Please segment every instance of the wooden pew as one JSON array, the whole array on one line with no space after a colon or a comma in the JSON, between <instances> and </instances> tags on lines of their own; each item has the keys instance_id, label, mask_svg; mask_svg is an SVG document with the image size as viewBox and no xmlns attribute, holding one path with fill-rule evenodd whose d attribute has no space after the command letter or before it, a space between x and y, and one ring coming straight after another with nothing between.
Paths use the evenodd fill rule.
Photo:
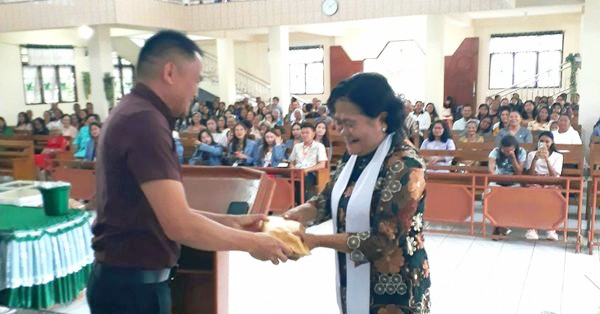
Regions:
<instances>
[{"instance_id":1,"label":"wooden pew","mask_svg":"<svg viewBox=\"0 0 600 314\"><path fill-rule=\"evenodd\" d=\"M289 168L273 168L253 167L252 169L260 170L273 177L275 181L275 190L271 207L271 211L275 213L282 213L295 206L296 206L295 185L297 184L300 186L298 198L302 204L306 201L304 197L305 185L305 177L306 173L303 169ZM330 178L330 174L329 167L327 167L316 171L317 179L317 183L316 192L319 193L324 189Z\"/></svg>"},{"instance_id":2,"label":"wooden pew","mask_svg":"<svg viewBox=\"0 0 600 314\"><path fill-rule=\"evenodd\" d=\"M189 160L193 155L195 151L196 147L196 141L198 140L198 136L197 134L185 133L181 133L180 135L180 139L182 144L184 148L183 158L184 160L184 164L187 164Z\"/></svg>"},{"instance_id":3,"label":"wooden pew","mask_svg":"<svg viewBox=\"0 0 600 314\"><path fill-rule=\"evenodd\" d=\"M329 128L330 140L332 147L332 156L330 162L333 171L334 171L338 161L343 157L346 152L346 145L342 135L337 132L334 128Z\"/></svg>"},{"instance_id":4,"label":"wooden pew","mask_svg":"<svg viewBox=\"0 0 600 314\"><path fill-rule=\"evenodd\" d=\"M239 201L248 202L252 213L265 213L269 207L275 186L274 181L263 172L253 169L241 167L216 167L184 166L182 170L183 182L189 204L193 208L225 214L231 201ZM206 314L212 313L225 314L228 310L228 252L208 252L182 247L181 257L178 262L179 267L171 284L173 301L173 314L201 313Z\"/></svg>"},{"instance_id":5,"label":"wooden pew","mask_svg":"<svg viewBox=\"0 0 600 314\"><path fill-rule=\"evenodd\" d=\"M76 160L56 160L50 172L51 179L55 181L63 181L71 183L71 193L70 197L78 200L91 201L95 199L96 191L95 162Z\"/></svg>"},{"instance_id":6,"label":"wooden pew","mask_svg":"<svg viewBox=\"0 0 600 314\"><path fill-rule=\"evenodd\" d=\"M590 163L590 176L592 180L588 188L588 198L591 200L588 203L587 217L589 226L588 231L588 246L589 254L593 255L593 247L600 246L600 242L595 239L597 231L595 227L597 210L598 208L600 172L600 137L594 137L591 139L589 165Z\"/></svg>"},{"instance_id":7,"label":"wooden pew","mask_svg":"<svg viewBox=\"0 0 600 314\"><path fill-rule=\"evenodd\" d=\"M457 149L453 151L432 151L424 150L420 152L423 157L430 157L434 156L443 157L449 156L454 158L454 164L450 166L435 166L427 168L434 170L442 170L451 173L441 174L428 173L428 184L432 183L435 189L447 189L447 191L431 191L431 197L438 197L437 194L444 194L444 199L466 199L471 191L475 191L475 199L480 199L486 189L483 176L475 176L474 186L470 189L463 179L455 175L459 173L479 174L488 175L487 163L489 152L496 146L491 143L457 143ZM581 241L580 236L582 227L584 155L583 145L556 145L557 149L564 155L563 172L561 178L568 181L568 192L562 191L564 195L568 194L567 203L578 206L577 215L578 224L577 228L566 230L578 233L576 250L579 251ZM460 223L466 209L452 213L434 210L433 212L426 213L426 217L432 221ZM532 144L522 145L528 152L537 149L536 145ZM462 165L466 161L475 161L474 165L467 166ZM428 200L430 204L438 200ZM446 194L455 193L451 197ZM556 196L551 194L548 199ZM508 177L517 180L515 176ZM536 176L523 176L527 178ZM521 188L520 192L527 188ZM448 215L456 215L449 218ZM525 197L527 192L523 192ZM531 193L539 193L535 191Z\"/></svg>"},{"instance_id":8,"label":"wooden pew","mask_svg":"<svg viewBox=\"0 0 600 314\"><path fill-rule=\"evenodd\" d=\"M483 210L484 214L483 236L487 236L485 227L487 220L495 226L514 227L529 229L557 230L561 225L565 244L567 240L569 198L574 190L572 184L579 179L568 177L528 176L517 176L485 175L485 189ZM520 183L522 187L490 187L489 182ZM577 232L576 252L580 251L580 229L572 230ZM530 186L531 184L550 185L557 185L556 189Z\"/></svg>"},{"instance_id":9,"label":"wooden pew","mask_svg":"<svg viewBox=\"0 0 600 314\"><path fill-rule=\"evenodd\" d=\"M425 213L424 217L426 221L435 223L452 224L463 224L468 223L469 227L469 234L474 236L474 218L475 206L476 184L476 176L472 174L460 173L436 173L428 172L426 175L426 183ZM437 231L432 229L428 229L428 231ZM447 201L452 199L452 203Z\"/></svg>"},{"instance_id":10,"label":"wooden pew","mask_svg":"<svg viewBox=\"0 0 600 314\"><path fill-rule=\"evenodd\" d=\"M16 140L33 141L34 148L34 152L39 153L43 151L48 146L48 142L52 139L61 135L31 135L28 133L23 134L17 134L10 136L0 136L0 139L11 140ZM72 141L74 140L67 136L66 138L67 144L64 151L60 151L55 153L56 159L65 160L69 159L73 159L73 154L72 147L73 149Z\"/></svg>"},{"instance_id":11,"label":"wooden pew","mask_svg":"<svg viewBox=\"0 0 600 314\"><path fill-rule=\"evenodd\" d=\"M33 142L29 140L10 140L2 139L0 142L0 174L10 176L17 180L35 180L37 176L34 160L34 149Z\"/></svg>"}]
</instances>

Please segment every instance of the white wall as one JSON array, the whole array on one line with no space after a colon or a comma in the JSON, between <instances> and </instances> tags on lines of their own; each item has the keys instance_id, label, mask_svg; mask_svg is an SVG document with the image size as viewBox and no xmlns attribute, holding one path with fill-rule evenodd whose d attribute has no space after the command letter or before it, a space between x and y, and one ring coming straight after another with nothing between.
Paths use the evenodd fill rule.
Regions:
<instances>
[{"instance_id":1,"label":"white wall","mask_svg":"<svg viewBox=\"0 0 600 314\"><path fill-rule=\"evenodd\" d=\"M76 29L59 29L55 30L29 31L22 32L4 33L0 34L0 69L2 69L2 74L0 78L0 116L4 117L10 125L16 124L17 114L22 111L32 110L34 117L39 117L43 116L43 112L49 109L50 105L25 105L25 101L19 45L31 44L50 45L71 45L75 47L75 62L77 85L78 102L84 105L87 100L84 94L82 72L89 71L89 62L86 54L85 41L79 38ZM59 104L59 107L64 113L72 113L72 103Z\"/></svg>"},{"instance_id":2,"label":"white wall","mask_svg":"<svg viewBox=\"0 0 600 314\"><path fill-rule=\"evenodd\" d=\"M0 44L0 69L2 69L2 76L0 86L0 116L4 117L9 125L15 125L17 121L17 116L18 112L27 110L24 105L25 101L24 96L24 89L22 81L22 76L20 55L20 51L17 45ZM28 106L33 110L36 106Z\"/></svg>"},{"instance_id":3,"label":"white wall","mask_svg":"<svg viewBox=\"0 0 600 314\"><path fill-rule=\"evenodd\" d=\"M256 35L252 41L235 41L235 62L236 68L241 69L267 82L270 82L270 68L268 52L268 37L265 35ZM334 37L329 37L303 33L290 33L290 47L299 46L322 45L325 51L324 60L324 94L299 95L303 100L310 101L314 97L321 99L322 101L326 101L329 96L332 87L330 85L330 62L329 51L330 46L334 45ZM198 43L203 50L211 54L216 56L216 46L213 41L203 41ZM285 105L289 100L282 100Z\"/></svg>"},{"instance_id":4,"label":"white wall","mask_svg":"<svg viewBox=\"0 0 600 314\"><path fill-rule=\"evenodd\" d=\"M373 21L367 26L351 29L344 35L335 38L335 45L341 45L352 60L361 60L369 58L376 58L389 41L402 40L414 40L422 47L426 46L426 30L427 20L426 16L413 16L399 18L392 20Z\"/></svg>"},{"instance_id":5,"label":"white wall","mask_svg":"<svg viewBox=\"0 0 600 314\"><path fill-rule=\"evenodd\" d=\"M444 27L444 55L449 56L453 55L465 38L474 37L474 30L472 21L469 19L462 19L459 17L453 17L447 16Z\"/></svg>"},{"instance_id":6,"label":"white wall","mask_svg":"<svg viewBox=\"0 0 600 314\"><path fill-rule=\"evenodd\" d=\"M479 57L477 91L478 103L484 103L485 97L500 91L488 89L489 83L489 42L492 34L513 33L531 32L554 31L559 30L564 32L563 60L571 53L579 53L581 14L565 14L563 15L552 15L521 17L481 20L474 21L475 32L475 36L479 38L480 47L479 52Z\"/></svg>"}]
</instances>

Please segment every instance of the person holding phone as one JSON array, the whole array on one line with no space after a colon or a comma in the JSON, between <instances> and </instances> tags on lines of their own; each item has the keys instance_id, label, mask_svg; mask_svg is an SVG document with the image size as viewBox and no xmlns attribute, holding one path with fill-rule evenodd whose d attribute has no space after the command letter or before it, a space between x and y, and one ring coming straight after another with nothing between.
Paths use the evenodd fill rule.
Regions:
<instances>
[{"instance_id":1,"label":"person holding phone","mask_svg":"<svg viewBox=\"0 0 600 314\"><path fill-rule=\"evenodd\" d=\"M556 150L554 142L553 132L545 131L540 133L538 143L538 150L528 153L526 163L527 174L532 175L547 176L558 177L562 174L563 160L563 155ZM539 237L535 229L529 229L526 234L525 237L530 240L537 240ZM547 240L558 241L558 235L555 230L548 230L546 233ZM558 188L555 186L547 186L535 185L533 186L552 188Z\"/></svg>"}]
</instances>

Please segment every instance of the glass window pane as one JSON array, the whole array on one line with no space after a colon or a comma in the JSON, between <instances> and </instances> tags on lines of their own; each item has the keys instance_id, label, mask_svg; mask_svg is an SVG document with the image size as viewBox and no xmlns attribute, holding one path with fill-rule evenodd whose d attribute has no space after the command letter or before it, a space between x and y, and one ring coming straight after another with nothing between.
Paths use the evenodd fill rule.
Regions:
<instances>
[{"instance_id":1,"label":"glass window pane","mask_svg":"<svg viewBox=\"0 0 600 314\"><path fill-rule=\"evenodd\" d=\"M560 87L560 74L558 70L561 64L562 59L562 55L561 51L550 51L548 52L542 52L539 54L538 67L538 72L540 75L538 78L538 87Z\"/></svg>"},{"instance_id":2,"label":"glass window pane","mask_svg":"<svg viewBox=\"0 0 600 314\"><path fill-rule=\"evenodd\" d=\"M563 34L553 34L551 35L538 35L524 36L502 37L495 37L490 39L490 53L522 52L537 52L555 50L562 50L563 44Z\"/></svg>"},{"instance_id":3,"label":"glass window pane","mask_svg":"<svg viewBox=\"0 0 600 314\"><path fill-rule=\"evenodd\" d=\"M494 54L491 56L490 67L490 82L489 84L491 89L495 89L506 88L512 86L513 67L513 54Z\"/></svg>"},{"instance_id":4,"label":"glass window pane","mask_svg":"<svg viewBox=\"0 0 600 314\"><path fill-rule=\"evenodd\" d=\"M563 46L563 34L557 34L553 35L546 35L538 36L538 51L543 51L562 50Z\"/></svg>"},{"instance_id":5,"label":"glass window pane","mask_svg":"<svg viewBox=\"0 0 600 314\"><path fill-rule=\"evenodd\" d=\"M122 79L123 83L123 91L124 95L128 95L133 87L134 82L133 73L133 68L131 67L123 67L122 71L123 77Z\"/></svg>"},{"instance_id":6,"label":"glass window pane","mask_svg":"<svg viewBox=\"0 0 600 314\"><path fill-rule=\"evenodd\" d=\"M74 50L71 48L62 48L58 49L52 48L28 48L29 60L29 65L74 65Z\"/></svg>"},{"instance_id":7,"label":"glass window pane","mask_svg":"<svg viewBox=\"0 0 600 314\"><path fill-rule=\"evenodd\" d=\"M290 92L293 94L306 94L305 77L305 64L290 64Z\"/></svg>"},{"instance_id":8,"label":"glass window pane","mask_svg":"<svg viewBox=\"0 0 600 314\"><path fill-rule=\"evenodd\" d=\"M290 64L301 63L308 63L319 62L323 61L324 55L324 48L310 48L308 49L296 49L290 50L288 56Z\"/></svg>"},{"instance_id":9,"label":"glass window pane","mask_svg":"<svg viewBox=\"0 0 600 314\"><path fill-rule=\"evenodd\" d=\"M74 68L70 66L60 66L59 69L60 91L61 97L61 102L76 102L76 86Z\"/></svg>"},{"instance_id":10,"label":"glass window pane","mask_svg":"<svg viewBox=\"0 0 600 314\"><path fill-rule=\"evenodd\" d=\"M44 102L48 104L50 103L54 103L59 101L59 87L57 83L56 71L55 67L44 66L42 69L42 80L43 88Z\"/></svg>"},{"instance_id":11,"label":"glass window pane","mask_svg":"<svg viewBox=\"0 0 600 314\"><path fill-rule=\"evenodd\" d=\"M533 52L527 52L525 53L516 53L514 60L514 84L523 87L535 87L535 81L537 62L537 53Z\"/></svg>"},{"instance_id":12,"label":"glass window pane","mask_svg":"<svg viewBox=\"0 0 600 314\"><path fill-rule=\"evenodd\" d=\"M115 67L113 70L113 74L112 74L114 78L113 81L113 87L115 95L115 99L120 99L124 96L121 87L121 80L120 73L118 67Z\"/></svg>"},{"instance_id":13,"label":"glass window pane","mask_svg":"<svg viewBox=\"0 0 600 314\"><path fill-rule=\"evenodd\" d=\"M39 75L38 68L33 66L23 66L23 79L25 94L26 103L29 104L41 103L42 100L41 95L40 80Z\"/></svg>"},{"instance_id":14,"label":"glass window pane","mask_svg":"<svg viewBox=\"0 0 600 314\"><path fill-rule=\"evenodd\" d=\"M306 94L322 94L324 91L324 68L323 63L311 63L306 66Z\"/></svg>"},{"instance_id":15,"label":"glass window pane","mask_svg":"<svg viewBox=\"0 0 600 314\"><path fill-rule=\"evenodd\" d=\"M118 61L118 54L116 52L112 52L112 63L115 67L116 66L119 64Z\"/></svg>"}]
</instances>

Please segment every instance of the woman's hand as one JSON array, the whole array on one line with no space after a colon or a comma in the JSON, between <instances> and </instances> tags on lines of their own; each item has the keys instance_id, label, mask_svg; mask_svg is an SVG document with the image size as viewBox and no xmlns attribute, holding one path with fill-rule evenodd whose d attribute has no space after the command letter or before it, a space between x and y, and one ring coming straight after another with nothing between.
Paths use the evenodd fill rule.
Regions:
<instances>
[{"instance_id":1,"label":"woman's hand","mask_svg":"<svg viewBox=\"0 0 600 314\"><path fill-rule=\"evenodd\" d=\"M282 216L284 219L293 220L299 222L303 225L307 225L308 223L316 218L316 209L310 203L305 203L289 210L285 212Z\"/></svg>"},{"instance_id":2,"label":"woman's hand","mask_svg":"<svg viewBox=\"0 0 600 314\"><path fill-rule=\"evenodd\" d=\"M310 234L305 233L305 231L302 227L302 229L293 233L299 237L302 241L308 248L310 250L311 250L319 246L320 246L319 241L319 237L318 235Z\"/></svg>"},{"instance_id":3,"label":"woman's hand","mask_svg":"<svg viewBox=\"0 0 600 314\"><path fill-rule=\"evenodd\" d=\"M236 158L246 160L244 159L248 159L248 156L241 152L235 152L234 155Z\"/></svg>"}]
</instances>

